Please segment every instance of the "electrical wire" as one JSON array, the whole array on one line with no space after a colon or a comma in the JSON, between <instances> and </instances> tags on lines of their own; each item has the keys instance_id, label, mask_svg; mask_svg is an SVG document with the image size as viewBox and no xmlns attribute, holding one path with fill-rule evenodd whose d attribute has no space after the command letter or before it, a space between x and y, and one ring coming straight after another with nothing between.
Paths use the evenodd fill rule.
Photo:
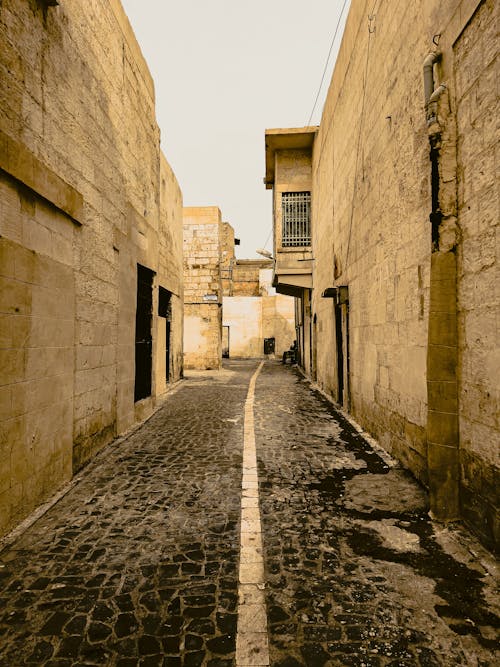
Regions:
<instances>
[{"instance_id":1,"label":"electrical wire","mask_svg":"<svg viewBox=\"0 0 500 667\"><path fill-rule=\"evenodd\" d=\"M340 25L344 10L347 4L348 0L344 0L344 1L338 20L331 43L319 86L318 90L311 113L308 121L306 126L309 126L311 122L319 97L323 84L328 66L331 55L335 41Z\"/></svg>"},{"instance_id":2,"label":"electrical wire","mask_svg":"<svg viewBox=\"0 0 500 667\"><path fill-rule=\"evenodd\" d=\"M345 264L346 268L348 263L354 214L355 201L358 179L358 168L361 144L361 136L364 125L365 113L365 107L368 69L370 57L370 50L372 39L372 35L375 31L375 27L371 24L375 21L375 10L378 4L379 0L375 0L372 11L368 16L368 41L366 53L366 59L363 78L362 99L361 109L359 123L359 129L357 142L353 189L350 213L350 217Z\"/></svg>"},{"instance_id":3,"label":"electrical wire","mask_svg":"<svg viewBox=\"0 0 500 667\"><path fill-rule=\"evenodd\" d=\"M272 226L271 229L266 240L264 245L261 247L265 249L271 237L273 230Z\"/></svg>"}]
</instances>

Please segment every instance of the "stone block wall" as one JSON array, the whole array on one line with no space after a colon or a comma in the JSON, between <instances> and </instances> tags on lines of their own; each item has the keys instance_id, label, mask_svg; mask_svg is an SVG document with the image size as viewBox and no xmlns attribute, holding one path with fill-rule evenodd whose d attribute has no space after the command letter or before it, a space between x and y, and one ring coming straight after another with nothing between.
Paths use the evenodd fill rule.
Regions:
<instances>
[{"instance_id":1,"label":"stone block wall","mask_svg":"<svg viewBox=\"0 0 500 667\"><path fill-rule=\"evenodd\" d=\"M343 305L342 342L348 347L347 406L358 421L431 489L431 502L442 518L464 517L489 545L498 544L499 401L498 312L498 185L495 173L498 138L494 119L498 116L498 4L487 0L455 0L451 2L377 3L376 10L368 0L353 0L313 151L312 220L314 263L314 285L311 313L314 325L317 382L329 394L338 398L337 334L334 300L320 297L329 286L348 286L348 303ZM427 127L423 87L423 61L430 51L438 54L433 71L435 87L444 84L433 127ZM437 156L435 176L431 172L429 136ZM435 196L434 232L429 218Z\"/></svg>"},{"instance_id":2,"label":"stone block wall","mask_svg":"<svg viewBox=\"0 0 500 667\"><path fill-rule=\"evenodd\" d=\"M260 281L260 274L262 270L272 267L272 260L236 260L233 266L232 277L232 287L233 295L246 296L258 296L262 294L262 289Z\"/></svg>"},{"instance_id":3,"label":"stone block wall","mask_svg":"<svg viewBox=\"0 0 500 667\"><path fill-rule=\"evenodd\" d=\"M232 288L232 279L233 267L236 260L235 255L235 235L233 227L228 222L224 222L222 226L221 264L221 271L222 289L224 295L230 295Z\"/></svg>"},{"instance_id":4,"label":"stone block wall","mask_svg":"<svg viewBox=\"0 0 500 667\"><path fill-rule=\"evenodd\" d=\"M278 273L282 267L299 268L304 265L297 261L307 256L309 248L298 250L292 247L282 247L282 222L282 193L289 192L311 191L311 167L310 150L296 149L297 150L276 151L275 162L275 181L273 192L275 217L274 230L274 255L276 259L276 269Z\"/></svg>"},{"instance_id":5,"label":"stone block wall","mask_svg":"<svg viewBox=\"0 0 500 667\"><path fill-rule=\"evenodd\" d=\"M500 349L499 345L500 275L498 154L499 82L498 38L499 24L499 6L492 0L485 0L479 6L453 46L456 94L458 148L458 222L461 238L457 255L459 360L459 404L461 499L462 512L470 523L489 541L498 541L500 536L498 484L498 472L500 468Z\"/></svg>"},{"instance_id":6,"label":"stone block wall","mask_svg":"<svg viewBox=\"0 0 500 667\"><path fill-rule=\"evenodd\" d=\"M271 285L273 268L262 268L270 262L258 260L238 260L233 273L235 277L231 293L223 297L223 325L229 328L229 356L239 358L264 358L264 338L275 338L275 356L281 358L284 351L288 350L296 336L295 329L295 305L293 297L277 294Z\"/></svg>"},{"instance_id":7,"label":"stone block wall","mask_svg":"<svg viewBox=\"0 0 500 667\"><path fill-rule=\"evenodd\" d=\"M282 356L284 351L289 349L296 337L295 324L295 301L293 297L279 294L264 294L262 297L262 331L263 338L275 338L275 355L279 360Z\"/></svg>"},{"instance_id":8,"label":"stone block wall","mask_svg":"<svg viewBox=\"0 0 500 667\"><path fill-rule=\"evenodd\" d=\"M152 411L157 396L166 388L153 373L151 396L139 403L134 403L137 264L153 271L153 311L151 315L153 369L158 354L158 290L161 286L172 293L171 381L180 376L182 337L182 227L180 190L170 169L161 155L152 80L119 0L107 0L97 5L68 0L53 8L36 0L4 0L0 5L0 192L1 368L0 383L2 434L1 447L0 534L12 527L50 495L106 443Z\"/></svg>"},{"instance_id":9,"label":"stone block wall","mask_svg":"<svg viewBox=\"0 0 500 667\"><path fill-rule=\"evenodd\" d=\"M74 386L75 286L72 266L61 261L62 257L36 252L33 240L28 247L5 238L0 238L0 364L1 372L0 401L1 436L0 441L0 531L4 531L24 518L26 504L31 510L38 498L45 498L72 475L73 416L74 412ZM72 225L61 216L60 226L72 235ZM5 193L5 181L1 188Z\"/></svg>"},{"instance_id":10,"label":"stone block wall","mask_svg":"<svg viewBox=\"0 0 500 667\"><path fill-rule=\"evenodd\" d=\"M184 335L184 368L207 369L217 369L221 367L222 357L222 278L221 272L223 229L220 210L216 207L185 207L183 215L184 241L184 310L185 314Z\"/></svg>"},{"instance_id":11,"label":"stone block wall","mask_svg":"<svg viewBox=\"0 0 500 667\"><path fill-rule=\"evenodd\" d=\"M244 296L224 296L223 303L223 326L229 327L229 358L263 358L262 300L260 297Z\"/></svg>"},{"instance_id":12,"label":"stone block wall","mask_svg":"<svg viewBox=\"0 0 500 667\"><path fill-rule=\"evenodd\" d=\"M370 7L363 1L353 1L313 154L313 233L315 284L312 312L317 318L317 379L321 387L336 397L338 391L335 352L335 317L331 299L321 299L322 290L334 285L349 286L349 372L348 403L353 414L380 439L381 444L405 462L421 480L426 481L426 439L427 399L426 372L428 292L430 269L430 241L429 218L430 196L428 144L423 107L421 63L429 48L428 37L432 22L418 4L401 3L394 7L381 3L370 23Z\"/></svg>"},{"instance_id":13,"label":"stone block wall","mask_svg":"<svg viewBox=\"0 0 500 667\"><path fill-rule=\"evenodd\" d=\"M284 351L289 349L295 337L294 308L294 298L286 296L276 295L248 296L225 296L223 300L223 325L229 327L229 357L234 358L264 358L264 338L275 338L275 356L280 359Z\"/></svg>"}]
</instances>

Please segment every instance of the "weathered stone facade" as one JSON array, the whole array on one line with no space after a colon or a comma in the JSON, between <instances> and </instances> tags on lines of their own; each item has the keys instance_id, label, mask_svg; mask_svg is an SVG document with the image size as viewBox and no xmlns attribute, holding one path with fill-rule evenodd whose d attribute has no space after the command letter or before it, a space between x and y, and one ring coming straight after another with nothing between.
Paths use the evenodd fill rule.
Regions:
<instances>
[{"instance_id":1,"label":"weathered stone facade","mask_svg":"<svg viewBox=\"0 0 500 667\"><path fill-rule=\"evenodd\" d=\"M498 544L499 394L500 360L498 342L499 291L498 258L498 183L495 179L498 105L498 3L488 0L456 0L452 2L378 3L375 12L368 0L353 0L320 124L311 150L313 287L302 291L298 311L304 337L303 365L323 389L345 407L429 488L433 515L444 520L464 518L489 546ZM313 128L267 131L266 142L280 133L311 133ZM424 103L424 64L430 100ZM300 179L304 165L291 164ZM277 166L273 178L280 178Z\"/></svg>"},{"instance_id":2,"label":"weathered stone facade","mask_svg":"<svg viewBox=\"0 0 500 667\"><path fill-rule=\"evenodd\" d=\"M476 526L487 537L498 534L498 475L500 451L500 340L499 321L500 293L498 152L498 131L494 126L500 115L498 80L499 76L498 57L499 4L490 1L481 3L453 45L457 131L457 166L459 242L457 246L457 295L459 402L461 508L469 523Z\"/></svg>"},{"instance_id":3,"label":"weathered stone facade","mask_svg":"<svg viewBox=\"0 0 500 667\"><path fill-rule=\"evenodd\" d=\"M266 292L269 286L265 286L261 281L261 271L272 268L272 261L263 259L236 259L233 265L231 282L232 286L232 295L239 296L260 296L263 290Z\"/></svg>"},{"instance_id":4,"label":"weathered stone facade","mask_svg":"<svg viewBox=\"0 0 500 667\"><path fill-rule=\"evenodd\" d=\"M231 292L223 296L223 325L227 349L227 356L231 358L265 358L264 339L274 339L274 351L272 355L280 358L285 350L289 349L295 337L295 325L294 298L277 293L272 286L272 268L261 268L272 263L265 260L236 260L232 273L233 279Z\"/></svg>"},{"instance_id":5,"label":"weathered stone facade","mask_svg":"<svg viewBox=\"0 0 500 667\"><path fill-rule=\"evenodd\" d=\"M152 80L119 0L107 0L97 5L68 0L55 7L40 0L4 0L0 5L0 416L0 534L10 529L59 488L102 446L152 412L158 397L182 372L182 198L176 179L160 151ZM144 319L137 317L138 274L146 276ZM138 342L145 353L137 356L137 336L141 330L145 337ZM144 384L138 400L138 382Z\"/></svg>"},{"instance_id":6,"label":"weathered stone facade","mask_svg":"<svg viewBox=\"0 0 500 667\"><path fill-rule=\"evenodd\" d=\"M293 298L277 295L270 284L272 261L261 259L236 259L234 248L236 241L233 227L227 222L222 222L221 211L216 207L184 207L184 299L185 317L184 340L184 364L186 369L217 369L221 367L223 356L242 358L264 358L264 338L275 338L275 353L281 356L295 338Z\"/></svg>"},{"instance_id":7,"label":"weathered stone facade","mask_svg":"<svg viewBox=\"0 0 500 667\"><path fill-rule=\"evenodd\" d=\"M229 223L224 223L222 261L223 309L223 356L234 358L265 358L268 353L264 348L264 341L272 338L274 347L272 355L281 357L284 351L288 350L295 337L294 302L292 298L277 293L272 285L273 261L269 259L236 259L234 247L235 243L234 231Z\"/></svg>"},{"instance_id":8,"label":"weathered stone facade","mask_svg":"<svg viewBox=\"0 0 500 667\"><path fill-rule=\"evenodd\" d=\"M184 368L207 369L220 369L222 360L222 274L221 270L224 227L222 222L220 210L216 207L185 207L183 212L184 244L184 311L185 315L184 342Z\"/></svg>"}]
</instances>

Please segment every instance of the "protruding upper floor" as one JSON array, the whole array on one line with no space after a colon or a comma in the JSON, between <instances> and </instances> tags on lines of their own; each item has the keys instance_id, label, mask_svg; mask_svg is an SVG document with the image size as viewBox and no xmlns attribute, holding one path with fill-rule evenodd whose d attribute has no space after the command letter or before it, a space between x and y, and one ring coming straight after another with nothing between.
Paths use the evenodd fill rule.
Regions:
<instances>
[{"instance_id":1,"label":"protruding upper floor","mask_svg":"<svg viewBox=\"0 0 500 667\"><path fill-rule=\"evenodd\" d=\"M312 160L312 151L318 127L310 127L266 130L265 141L266 174L264 181L267 189L273 189L273 218L275 271L273 283L279 293L298 296L304 288L312 288L311 214Z\"/></svg>"}]
</instances>

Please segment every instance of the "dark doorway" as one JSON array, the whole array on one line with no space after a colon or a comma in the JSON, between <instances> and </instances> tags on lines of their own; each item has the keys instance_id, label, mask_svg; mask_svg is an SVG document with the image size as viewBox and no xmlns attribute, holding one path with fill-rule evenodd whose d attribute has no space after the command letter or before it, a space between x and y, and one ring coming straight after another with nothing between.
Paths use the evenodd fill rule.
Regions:
<instances>
[{"instance_id":1,"label":"dark doorway","mask_svg":"<svg viewBox=\"0 0 500 667\"><path fill-rule=\"evenodd\" d=\"M349 411L350 406L349 365L349 298L347 286L342 286L338 288L337 299L335 306L335 318L337 358L338 403Z\"/></svg>"},{"instance_id":2,"label":"dark doorway","mask_svg":"<svg viewBox=\"0 0 500 667\"><path fill-rule=\"evenodd\" d=\"M171 327L172 316L171 309L171 292L160 286L159 288L158 305L158 316L165 319L165 378L167 383L170 381L170 349Z\"/></svg>"},{"instance_id":3,"label":"dark doorway","mask_svg":"<svg viewBox=\"0 0 500 667\"><path fill-rule=\"evenodd\" d=\"M264 350L263 350L265 355L270 355L275 353L275 339L274 337L270 337L268 338L264 338Z\"/></svg>"},{"instance_id":4,"label":"dark doorway","mask_svg":"<svg viewBox=\"0 0 500 667\"><path fill-rule=\"evenodd\" d=\"M135 379L134 398L136 402L151 395L152 359L152 318L153 284L154 272L138 263L137 268L137 299L135 345Z\"/></svg>"},{"instance_id":5,"label":"dark doorway","mask_svg":"<svg viewBox=\"0 0 500 667\"><path fill-rule=\"evenodd\" d=\"M344 367L343 348L342 325L342 312L340 304L335 304L335 318L336 340L336 351L337 373L337 402L341 405L343 405L344 384Z\"/></svg>"},{"instance_id":6,"label":"dark doorway","mask_svg":"<svg viewBox=\"0 0 500 667\"><path fill-rule=\"evenodd\" d=\"M343 341L343 359L344 369L343 373L344 377L344 390L343 405L346 410L350 410L350 364L349 331L349 301L347 300L341 305L342 313L342 323L343 331L342 335Z\"/></svg>"},{"instance_id":7,"label":"dark doorway","mask_svg":"<svg viewBox=\"0 0 500 667\"><path fill-rule=\"evenodd\" d=\"M222 335L222 358L230 358L230 326L223 326Z\"/></svg>"},{"instance_id":8,"label":"dark doorway","mask_svg":"<svg viewBox=\"0 0 500 667\"><path fill-rule=\"evenodd\" d=\"M317 380L317 317L314 313L312 320L311 346L312 353L311 362L311 376L314 382L318 381Z\"/></svg>"}]
</instances>

